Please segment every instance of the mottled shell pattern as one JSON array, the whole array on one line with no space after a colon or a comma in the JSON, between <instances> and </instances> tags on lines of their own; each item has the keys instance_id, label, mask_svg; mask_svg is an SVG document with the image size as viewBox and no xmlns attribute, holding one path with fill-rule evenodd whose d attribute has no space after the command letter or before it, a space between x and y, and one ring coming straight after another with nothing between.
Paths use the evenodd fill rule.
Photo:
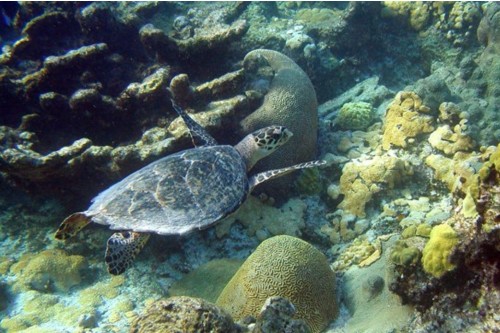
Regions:
<instances>
[{"instance_id":1,"label":"mottled shell pattern","mask_svg":"<svg viewBox=\"0 0 500 333\"><path fill-rule=\"evenodd\" d=\"M184 234L199 229L206 228L236 210L246 198L249 189L245 161L233 146L219 145L193 148L167 156L137 171L98 195L91 206L86 212L96 223L107 225L113 230L130 230L138 232L150 232L163 235L172 234Z\"/></svg>"}]
</instances>

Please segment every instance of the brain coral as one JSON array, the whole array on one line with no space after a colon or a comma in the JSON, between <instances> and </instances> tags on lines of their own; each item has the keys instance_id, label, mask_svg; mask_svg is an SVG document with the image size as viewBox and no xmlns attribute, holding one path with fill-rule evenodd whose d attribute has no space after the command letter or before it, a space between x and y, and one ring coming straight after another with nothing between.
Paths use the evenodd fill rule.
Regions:
<instances>
[{"instance_id":1,"label":"brain coral","mask_svg":"<svg viewBox=\"0 0 500 333\"><path fill-rule=\"evenodd\" d=\"M445 273L454 269L455 265L449 262L449 257L458 241L458 238L456 233L450 225L442 224L433 228L430 234L430 238L423 251L422 263L425 271L435 277L440 277L445 274Z\"/></svg>"},{"instance_id":2,"label":"brain coral","mask_svg":"<svg viewBox=\"0 0 500 333\"><path fill-rule=\"evenodd\" d=\"M248 316L257 317L267 298L273 296L281 296L290 300L297 310L296 318L304 320L313 332L318 332L325 328L329 321L335 318L337 311L337 307L335 295L335 276L329 266L325 256L311 245L306 242L294 237L281 235L270 238L260 244L254 252L245 262L229 282L217 300L217 304L227 310L236 321Z\"/></svg>"},{"instance_id":3,"label":"brain coral","mask_svg":"<svg viewBox=\"0 0 500 333\"><path fill-rule=\"evenodd\" d=\"M262 49L258 49L248 53L244 59L245 71L254 71L264 61L274 70L274 76L270 84L269 91L265 96L262 106L241 121L243 132L248 133L260 128L275 124L288 127L294 134L290 141L271 156L258 162L254 171L261 171L288 166L313 159L316 154L317 130L318 123L317 116L317 102L315 90L310 80L304 71L288 57L276 51ZM266 190L278 184L284 189L291 184L285 177L263 184Z\"/></svg>"},{"instance_id":4,"label":"brain coral","mask_svg":"<svg viewBox=\"0 0 500 333\"><path fill-rule=\"evenodd\" d=\"M370 103L363 102L358 102L354 103L345 103L340 110L336 119L336 123L343 129L348 130L365 130L371 123L373 119L374 114L374 110Z\"/></svg>"}]
</instances>

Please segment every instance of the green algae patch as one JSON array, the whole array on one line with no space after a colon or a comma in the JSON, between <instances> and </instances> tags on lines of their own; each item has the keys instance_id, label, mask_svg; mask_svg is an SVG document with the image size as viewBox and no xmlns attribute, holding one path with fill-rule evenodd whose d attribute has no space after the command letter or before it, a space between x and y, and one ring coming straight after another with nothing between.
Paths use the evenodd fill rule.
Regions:
<instances>
[{"instance_id":1,"label":"green algae patch","mask_svg":"<svg viewBox=\"0 0 500 333\"><path fill-rule=\"evenodd\" d=\"M215 302L220 293L244 261L237 259L215 259L199 267L186 275L180 280L174 283L169 290L169 294L172 296L187 296L199 298L212 302Z\"/></svg>"}]
</instances>

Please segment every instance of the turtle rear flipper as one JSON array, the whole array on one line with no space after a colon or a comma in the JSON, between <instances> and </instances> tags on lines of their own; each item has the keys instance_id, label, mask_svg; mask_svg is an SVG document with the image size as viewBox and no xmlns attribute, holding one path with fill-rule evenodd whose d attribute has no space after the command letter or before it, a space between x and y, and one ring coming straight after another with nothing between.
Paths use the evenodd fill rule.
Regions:
<instances>
[{"instance_id":1,"label":"turtle rear flipper","mask_svg":"<svg viewBox=\"0 0 500 333\"><path fill-rule=\"evenodd\" d=\"M105 256L105 260L109 273L115 275L120 275L129 267L130 267L138 253L142 250L149 238L149 234L125 231L127 232L118 232L113 234L108 240Z\"/></svg>"},{"instance_id":2,"label":"turtle rear flipper","mask_svg":"<svg viewBox=\"0 0 500 333\"><path fill-rule=\"evenodd\" d=\"M61 224L55 234L55 238L59 240L65 240L76 235L77 233L91 222L91 218L81 211L76 213L72 214L65 219Z\"/></svg>"}]
</instances>

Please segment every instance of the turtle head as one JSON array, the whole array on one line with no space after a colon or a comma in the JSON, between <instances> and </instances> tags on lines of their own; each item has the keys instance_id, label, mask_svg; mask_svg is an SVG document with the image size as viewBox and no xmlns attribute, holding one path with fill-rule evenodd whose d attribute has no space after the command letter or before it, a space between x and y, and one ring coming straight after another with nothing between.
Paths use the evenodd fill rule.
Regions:
<instances>
[{"instance_id":1,"label":"turtle head","mask_svg":"<svg viewBox=\"0 0 500 333\"><path fill-rule=\"evenodd\" d=\"M244 158L247 166L247 170L250 170L256 162L272 153L287 142L294 134L284 126L274 125L260 129L248 135L239 143L235 147Z\"/></svg>"}]
</instances>

